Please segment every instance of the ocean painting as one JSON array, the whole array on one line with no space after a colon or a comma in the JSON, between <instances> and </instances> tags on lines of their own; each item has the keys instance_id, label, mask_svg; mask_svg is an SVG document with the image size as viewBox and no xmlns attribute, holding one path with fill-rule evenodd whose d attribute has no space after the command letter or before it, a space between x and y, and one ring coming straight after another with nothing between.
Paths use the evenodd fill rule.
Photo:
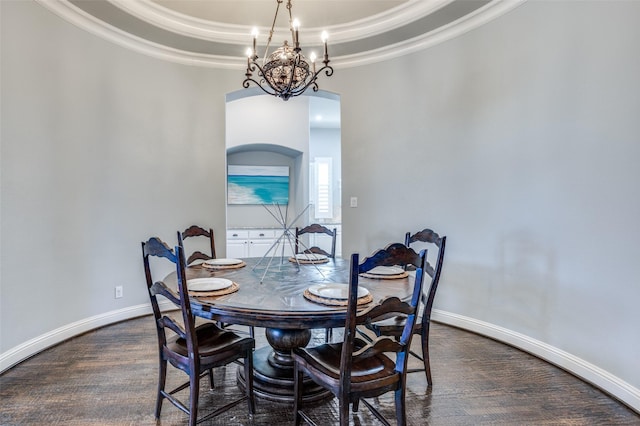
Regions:
<instances>
[{"instance_id":1,"label":"ocean painting","mask_svg":"<svg viewBox=\"0 0 640 426\"><path fill-rule=\"evenodd\" d=\"M289 201L289 166L251 166L229 165L227 174L228 186L227 190L228 200L228 204L275 204L286 205Z\"/></svg>"}]
</instances>

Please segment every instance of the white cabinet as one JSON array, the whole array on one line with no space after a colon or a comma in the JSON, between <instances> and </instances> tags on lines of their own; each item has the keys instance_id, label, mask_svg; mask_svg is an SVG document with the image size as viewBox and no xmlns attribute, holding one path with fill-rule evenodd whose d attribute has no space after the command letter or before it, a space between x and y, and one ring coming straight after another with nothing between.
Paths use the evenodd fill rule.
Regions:
<instances>
[{"instance_id":1,"label":"white cabinet","mask_svg":"<svg viewBox=\"0 0 640 426\"><path fill-rule=\"evenodd\" d=\"M227 232L227 257L232 258L263 257L268 251L270 256L274 255L277 256L282 256L282 244L275 248L271 249L274 244L278 239L282 232L278 229L229 229ZM292 251L288 244L284 244L284 256L291 256Z\"/></svg>"},{"instance_id":2,"label":"white cabinet","mask_svg":"<svg viewBox=\"0 0 640 426\"><path fill-rule=\"evenodd\" d=\"M227 258L243 258L248 257L248 230L227 230L227 239L226 254Z\"/></svg>"}]
</instances>

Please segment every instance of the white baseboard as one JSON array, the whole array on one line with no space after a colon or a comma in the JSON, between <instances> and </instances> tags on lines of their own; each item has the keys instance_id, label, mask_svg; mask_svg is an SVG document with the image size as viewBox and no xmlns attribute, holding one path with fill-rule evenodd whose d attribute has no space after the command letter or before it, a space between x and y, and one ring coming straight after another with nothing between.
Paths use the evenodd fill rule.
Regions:
<instances>
[{"instance_id":1,"label":"white baseboard","mask_svg":"<svg viewBox=\"0 0 640 426\"><path fill-rule=\"evenodd\" d=\"M69 324L27 341L0 354L0 373L48 348L80 334L111 324L125 320L153 313L149 303L133 306L91 317ZM167 309L175 308L175 306L169 302L160 302L160 309Z\"/></svg>"},{"instance_id":2,"label":"white baseboard","mask_svg":"<svg viewBox=\"0 0 640 426\"><path fill-rule=\"evenodd\" d=\"M467 317L435 309L432 315L433 321L453 326L483 335L523 350L562 368L590 383L624 403L640 414L640 389L634 387L618 377L569 353L527 336L493 324ZM48 348L80 334L107 325L139 316L151 314L151 308L149 304L141 304L87 318L64 326L30 340L0 354L0 373L28 358ZM168 302L161 303L161 309L175 309L175 306Z\"/></svg>"},{"instance_id":3,"label":"white baseboard","mask_svg":"<svg viewBox=\"0 0 640 426\"><path fill-rule=\"evenodd\" d=\"M432 313L432 320L438 322L474 332L491 338L522 350L564 369L607 393L620 401L636 412L640 413L640 389L634 387L618 377L611 374L604 370L569 353L527 336L493 324L477 320L472 318L434 309Z\"/></svg>"}]
</instances>

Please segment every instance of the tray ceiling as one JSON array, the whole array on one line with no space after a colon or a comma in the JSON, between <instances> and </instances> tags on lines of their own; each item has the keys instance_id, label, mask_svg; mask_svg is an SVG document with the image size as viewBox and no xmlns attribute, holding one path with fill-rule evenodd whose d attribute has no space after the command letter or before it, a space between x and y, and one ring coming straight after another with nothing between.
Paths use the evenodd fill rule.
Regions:
<instances>
[{"instance_id":1,"label":"tray ceiling","mask_svg":"<svg viewBox=\"0 0 640 426\"><path fill-rule=\"evenodd\" d=\"M41 4L75 24L112 41L141 52L165 59L195 65L230 68L236 68L245 61L244 52L251 42L251 28L258 27L260 35L258 45L264 47L276 7L276 0L60 0L56 1L36 0ZM354 66L388 59L415 51L454 37L501 15L525 0L294 0L293 15L301 21L300 35L303 52L320 49L320 32L328 30L330 54L333 66ZM281 45L284 39L290 39L287 12L283 3L278 18L271 48Z\"/></svg>"}]
</instances>

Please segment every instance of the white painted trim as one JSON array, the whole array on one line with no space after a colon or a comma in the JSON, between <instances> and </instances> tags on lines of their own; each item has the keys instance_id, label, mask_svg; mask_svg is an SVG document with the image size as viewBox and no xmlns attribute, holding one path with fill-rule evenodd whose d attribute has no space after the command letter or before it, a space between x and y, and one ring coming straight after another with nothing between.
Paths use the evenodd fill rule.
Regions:
<instances>
[{"instance_id":1,"label":"white painted trim","mask_svg":"<svg viewBox=\"0 0 640 426\"><path fill-rule=\"evenodd\" d=\"M227 43L247 46L250 41L252 27L247 25L230 24L202 19L177 12L150 0L108 0L114 5L131 15L165 30L185 36L221 43ZM329 33L332 41L336 43L342 43L378 35L383 33L406 25L432 13L455 0L409 0L384 12L365 18L343 24L331 25L325 28L303 28L306 34L319 34L324 30ZM290 34L287 28L275 28L274 35L276 40L286 39ZM259 33L265 35L269 33L270 28L260 27Z\"/></svg>"},{"instance_id":2,"label":"white painted trim","mask_svg":"<svg viewBox=\"0 0 640 426\"><path fill-rule=\"evenodd\" d=\"M244 70L246 63L246 58L243 51L239 48L238 57L232 57L194 53L172 48L146 40L123 31L96 18L75 6L67 0L35 0L35 1L70 23L86 31L112 43L139 53L159 59L184 65Z\"/></svg>"},{"instance_id":3,"label":"white painted trim","mask_svg":"<svg viewBox=\"0 0 640 426\"><path fill-rule=\"evenodd\" d=\"M232 57L189 52L157 44L125 32L98 19L78 8L67 0L35 0L52 12L76 26L117 45L151 57L185 65L215 68L244 70L246 59L243 49L239 48L237 57ZM527 0L494 0L473 13L443 27L406 41L362 53L331 58L333 68L346 68L360 66L387 60L416 52L454 38L491 21L525 2ZM331 36L334 41L336 36L350 39L355 34L346 34L346 29L344 35L339 32ZM433 8L441 3L429 3Z\"/></svg>"},{"instance_id":4,"label":"white painted trim","mask_svg":"<svg viewBox=\"0 0 640 426\"><path fill-rule=\"evenodd\" d=\"M83 319L56 329L25 342L0 354L0 373L44 350L80 334L111 324L140 316L152 314L151 306L148 302L147 304L137 305ZM159 302L160 309L165 310L169 310L178 309L169 301Z\"/></svg>"},{"instance_id":5,"label":"white painted trim","mask_svg":"<svg viewBox=\"0 0 640 426\"><path fill-rule=\"evenodd\" d=\"M459 19L425 34L391 45L361 53L332 58L334 68L339 67L346 68L366 65L399 57L420 51L460 36L501 16L524 3L527 0L494 0L483 7Z\"/></svg>"},{"instance_id":6,"label":"white painted trim","mask_svg":"<svg viewBox=\"0 0 640 426\"><path fill-rule=\"evenodd\" d=\"M580 358L550 345L514 331L489 323L453 313L434 309L432 315L433 321L454 326L466 330L491 338L522 350L570 372L580 378L609 394L640 414L640 390L614 375Z\"/></svg>"}]
</instances>

